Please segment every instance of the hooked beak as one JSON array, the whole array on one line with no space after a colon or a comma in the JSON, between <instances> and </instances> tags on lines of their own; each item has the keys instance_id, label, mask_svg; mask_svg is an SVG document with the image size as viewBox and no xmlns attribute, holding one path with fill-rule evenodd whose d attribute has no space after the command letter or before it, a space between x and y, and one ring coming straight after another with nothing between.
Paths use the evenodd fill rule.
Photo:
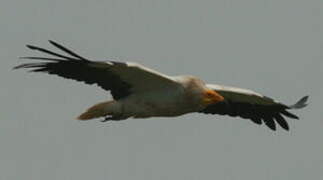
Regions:
<instances>
[{"instance_id":1,"label":"hooked beak","mask_svg":"<svg viewBox=\"0 0 323 180\"><path fill-rule=\"evenodd\" d=\"M224 101L224 97L220 95L220 94L213 90L207 90L206 92L205 90L204 97L204 103L208 105L211 104L216 104L216 103Z\"/></svg>"}]
</instances>

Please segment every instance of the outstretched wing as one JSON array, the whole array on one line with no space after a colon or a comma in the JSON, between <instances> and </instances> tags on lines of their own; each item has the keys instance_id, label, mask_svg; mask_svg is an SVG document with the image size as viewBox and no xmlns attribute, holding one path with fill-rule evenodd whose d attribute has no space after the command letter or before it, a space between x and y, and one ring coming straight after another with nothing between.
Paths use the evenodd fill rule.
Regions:
<instances>
[{"instance_id":1,"label":"outstretched wing","mask_svg":"<svg viewBox=\"0 0 323 180\"><path fill-rule=\"evenodd\" d=\"M79 81L81 81L87 84L96 84L105 90L110 90L113 98L117 100L125 97L133 93L161 88L168 88L179 84L170 77L136 63L108 61L104 62L96 61L92 61L81 56L61 45L53 41L48 41L53 45L67 54L65 55L59 54L46 49L30 45L26 45L29 49L39 51L55 57L23 57L23 59L40 60L43 62L33 62L24 64L14 67L14 69L25 68L30 68L32 72L45 72L51 74L55 74L62 77Z\"/></svg>"},{"instance_id":2,"label":"outstretched wing","mask_svg":"<svg viewBox=\"0 0 323 180\"><path fill-rule=\"evenodd\" d=\"M286 130L290 130L288 124L286 121L284 116L294 119L298 119L297 116L287 111L287 110L292 109L297 109L305 107L308 96L306 96L301 99L295 104L291 106L288 106L272 99L250 90L212 84L208 84L207 87L214 90L218 93L224 97L225 101L216 104L210 105L208 107L201 111L202 113L213 114L227 115L235 117L239 116L243 118L252 120L254 123L261 124L264 122L271 130L276 130L276 123Z\"/></svg>"}]
</instances>

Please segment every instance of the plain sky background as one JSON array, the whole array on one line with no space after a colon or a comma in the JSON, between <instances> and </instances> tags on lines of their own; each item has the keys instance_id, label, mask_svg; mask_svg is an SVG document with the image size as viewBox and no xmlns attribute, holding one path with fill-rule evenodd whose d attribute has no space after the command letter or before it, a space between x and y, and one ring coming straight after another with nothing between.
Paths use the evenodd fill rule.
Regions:
<instances>
[{"instance_id":1,"label":"plain sky background","mask_svg":"<svg viewBox=\"0 0 323 180\"><path fill-rule=\"evenodd\" d=\"M184 180L211 179L232 180L237 179L260 180L286 180L323 179L323 124L322 113L323 87L322 83L323 71L323 0L317 0L129 0L30 0L26 1L10 0L2 0L0 8L0 83L0 180L51 180L62 179L71 180L104 179L123 180L127 179L140 180ZM288 133L280 128L275 132L268 129L265 125L259 126L250 121L237 118L207 115L194 113L175 118L130 119L126 121L102 123L97 120L85 122L76 121L75 117L92 105L111 97L108 93L95 86L91 86L53 76L37 73L28 73L24 70L13 71L12 67L24 62L17 57L42 55L25 48L25 44L32 44L53 49L47 42L48 38L57 41L87 57L97 60L135 61L170 75L189 74L198 76L208 82L235 86L252 89L290 105L304 95L310 95L310 102L307 108L293 112L300 116L301 121L289 120L291 129Z\"/></svg>"}]
</instances>

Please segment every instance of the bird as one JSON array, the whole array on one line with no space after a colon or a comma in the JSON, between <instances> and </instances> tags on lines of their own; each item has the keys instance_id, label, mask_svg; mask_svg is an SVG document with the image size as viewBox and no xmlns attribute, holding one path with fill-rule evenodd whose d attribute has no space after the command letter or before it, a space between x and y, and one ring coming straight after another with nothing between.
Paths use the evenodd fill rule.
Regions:
<instances>
[{"instance_id":1,"label":"bird","mask_svg":"<svg viewBox=\"0 0 323 180\"><path fill-rule=\"evenodd\" d=\"M82 82L86 84L94 84L111 93L112 99L101 102L92 106L76 118L79 120L88 120L102 118L101 122L124 120L130 118L174 117L194 112L208 114L227 115L233 117L240 117L240 119L248 119L259 125L264 124L275 132L277 123L282 128L288 131L290 128L285 118L298 119L300 118L289 111L293 109L299 109L307 106L308 96L305 96L292 105L287 105L251 90L228 86L206 83L199 78L191 75L169 76L134 62L102 61L95 61L81 56L70 49L50 39L49 43L62 53L53 52L47 49L32 45L26 45L27 48L48 55L44 57L35 56L21 57L23 59L34 60L29 63L24 63L14 67L13 69L27 68L31 72L42 72Z\"/></svg>"}]
</instances>

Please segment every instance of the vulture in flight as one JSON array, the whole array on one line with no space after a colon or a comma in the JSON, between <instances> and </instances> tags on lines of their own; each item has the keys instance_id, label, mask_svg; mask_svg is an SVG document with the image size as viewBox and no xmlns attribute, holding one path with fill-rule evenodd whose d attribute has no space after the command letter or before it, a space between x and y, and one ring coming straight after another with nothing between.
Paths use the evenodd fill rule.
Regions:
<instances>
[{"instance_id":1,"label":"vulture in flight","mask_svg":"<svg viewBox=\"0 0 323 180\"><path fill-rule=\"evenodd\" d=\"M197 77L191 76L169 76L156 71L136 63L128 62L104 61L93 61L79 55L67 48L53 41L48 41L54 46L65 54L57 53L43 48L31 45L26 45L29 49L41 52L51 56L43 57L23 57L23 59L38 60L35 62L27 63L14 67L14 69L27 68L32 72L44 72L50 74L54 74L65 78L83 82L87 84L95 84L111 93L113 100L102 102L93 106L88 109L77 118L80 120L87 120L104 117L102 121L117 120L123 120L129 118L168 117L172 117L194 112L209 114L213 114L226 115L248 119L257 124L266 124L271 130L276 130L276 124L279 124L284 130L289 130L289 126L285 119L286 117L294 119L298 119L298 117L290 112L291 109L297 109L305 107L308 96L301 98L296 104L288 106L251 90L213 84L207 84Z\"/></svg>"}]
</instances>

